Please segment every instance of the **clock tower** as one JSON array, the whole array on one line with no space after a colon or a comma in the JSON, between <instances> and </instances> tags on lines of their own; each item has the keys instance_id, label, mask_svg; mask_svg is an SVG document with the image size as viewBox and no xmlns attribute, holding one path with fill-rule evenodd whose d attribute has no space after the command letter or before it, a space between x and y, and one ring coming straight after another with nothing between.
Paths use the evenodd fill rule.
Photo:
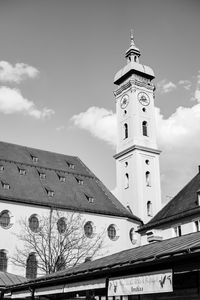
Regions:
<instances>
[{"instance_id":1,"label":"clock tower","mask_svg":"<svg viewBox=\"0 0 200 300\"><path fill-rule=\"evenodd\" d=\"M114 93L116 100L117 126L118 126L117 143L117 153L113 156L116 160L118 197L122 203L145 223L149 221L161 208L160 176L159 163L159 156L160 152L157 147L156 138L155 118L154 97L155 86L151 81L155 78L153 70L149 67L139 63L140 51L135 45L133 33L131 33L131 44L125 55L127 63L115 76L114 83L118 86Z\"/></svg>"}]
</instances>

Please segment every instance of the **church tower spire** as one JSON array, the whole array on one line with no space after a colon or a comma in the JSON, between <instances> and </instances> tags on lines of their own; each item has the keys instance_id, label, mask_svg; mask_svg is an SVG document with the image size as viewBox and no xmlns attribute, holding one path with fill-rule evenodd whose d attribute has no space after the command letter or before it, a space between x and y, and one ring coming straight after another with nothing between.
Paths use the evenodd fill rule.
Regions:
<instances>
[{"instance_id":1,"label":"church tower spire","mask_svg":"<svg viewBox=\"0 0 200 300\"><path fill-rule=\"evenodd\" d=\"M130 46L126 52L126 55L125 56L127 60L127 64L132 61L140 63L139 62L139 58L141 54L139 48L136 47L134 39L134 35L133 30L131 30L130 35Z\"/></svg>"},{"instance_id":2,"label":"church tower spire","mask_svg":"<svg viewBox=\"0 0 200 300\"><path fill-rule=\"evenodd\" d=\"M114 93L116 101L117 125L118 129L116 153L114 157L116 160L118 197L120 201L145 223L149 221L161 208L160 176L159 165L159 156L160 152L157 147L155 121L154 92L154 85L151 81L155 78L153 70L149 67L140 63L139 58L141 54L139 48L136 47L133 34L131 30L130 46L126 52L125 56L127 63L115 76L114 83L118 86Z\"/></svg>"}]
</instances>

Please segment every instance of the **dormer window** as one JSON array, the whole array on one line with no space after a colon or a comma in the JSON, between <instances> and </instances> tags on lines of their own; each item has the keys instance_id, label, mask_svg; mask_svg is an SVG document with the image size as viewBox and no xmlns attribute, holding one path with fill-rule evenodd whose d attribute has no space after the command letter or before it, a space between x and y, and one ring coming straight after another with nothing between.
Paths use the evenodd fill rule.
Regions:
<instances>
[{"instance_id":1,"label":"dormer window","mask_svg":"<svg viewBox=\"0 0 200 300\"><path fill-rule=\"evenodd\" d=\"M89 203L93 203L94 202L94 198L91 196L85 194L86 197Z\"/></svg>"},{"instance_id":2,"label":"dormer window","mask_svg":"<svg viewBox=\"0 0 200 300\"><path fill-rule=\"evenodd\" d=\"M62 176L63 175L58 175L60 183L61 182L66 182L66 177Z\"/></svg>"},{"instance_id":3,"label":"dormer window","mask_svg":"<svg viewBox=\"0 0 200 300\"><path fill-rule=\"evenodd\" d=\"M2 188L6 190L9 190L10 189L10 185L8 183L4 182L2 182Z\"/></svg>"},{"instance_id":4,"label":"dormer window","mask_svg":"<svg viewBox=\"0 0 200 300\"><path fill-rule=\"evenodd\" d=\"M55 194L56 193L52 190L46 189L47 194L49 197L53 197Z\"/></svg>"},{"instance_id":5,"label":"dormer window","mask_svg":"<svg viewBox=\"0 0 200 300\"><path fill-rule=\"evenodd\" d=\"M46 179L46 174L43 172L39 172L39 175L40 179Z\"/></svg>"},{"instance_id":6,"label":"dormer window","mask_svg":"<svg viewBox=\"0 0 200 300\"><path fill-rule=\"evenodd\" d=\"M24 169L19 168L19 174L22 175L26 175L26 170Z\"/></svg>"},{"instance_id":7,"label":"dormer window","mask_svg":"<svg viewBox=\"0 0 200 300\"><path fill-rule=\"evenodd\" d=\"M0 165L0 171L3 171L4 170L4 166L2 165Z\"/></svg>"},{"instance_id":8,"label":"dormer window","mask_svg":"<svg viewBox=\"0 0 200 300\"><path fill-rule=\"evenodd\" d=\"M75 165L73 163L67 162L68 167L71 169L75 169Z\"/></svg>"},{"instance_id":9,"label":"dormer window","mask_svg":"<svg viewBox=\"0 0 200 300\"><path fill-rule=\"evenodd\" d=\"M32 161L35 163L39 162L38 161L38 157L34 156L32 156Z\"/></svg>"},{"instance_id":10,"label":"dormer window","mask_svg":"<svg viewBox=\"0 0 200 300\"><path fill-rule=\"evenodd\" d=\"M79 185L83 185L83 183L84 183L82 179L76 177L77 182Z\"/></svg>"}]
</instances>

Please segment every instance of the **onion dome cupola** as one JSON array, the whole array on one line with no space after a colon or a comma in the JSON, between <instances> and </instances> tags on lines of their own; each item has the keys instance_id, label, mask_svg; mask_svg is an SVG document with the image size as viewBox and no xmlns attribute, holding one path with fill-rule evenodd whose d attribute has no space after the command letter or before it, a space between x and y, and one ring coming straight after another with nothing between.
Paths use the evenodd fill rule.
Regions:
<instances>
[{"instance_id":1,"label":"onion dome cupola","mask_svg":"<svg viewBox=\"0 0 200 300\"><path fill-rule=\"evenodd\" d=\"M127 62L126 66L117 72L114 78L114 84L119 85L120 85L128 79L131 79L132 75L134 77L133 75L137 75L141 76L150 80L150 81L155 78L153 70L148 66L144 65L139 62L139 58L141 54L139 49L135 44L134 40L133 31L131 31L131 33L130 38L131 42L130 46L126 52L125 57Z\"/></svg>"}]
</instances>

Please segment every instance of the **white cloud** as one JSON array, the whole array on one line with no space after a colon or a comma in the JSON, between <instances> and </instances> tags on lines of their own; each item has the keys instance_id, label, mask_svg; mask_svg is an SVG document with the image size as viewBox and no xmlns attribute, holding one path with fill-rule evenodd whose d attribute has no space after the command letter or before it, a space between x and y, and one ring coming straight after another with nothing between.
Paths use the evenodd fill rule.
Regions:
<instances>
[{"instance_id":1,"label":"white cloud","mask_svg":"<svg viewBox=\"0 0 200 300\"><path fill-rule=\"evenodd\" d=\"M200 104L200 72L199 70L197 77L196 88L194 93L194 97Z\"/></svg>"},{"instance_id":2,"label":"white cloud","mask_svg":"<svg viewBox=\"0 0 200 300\"><path fill-rule=\"evenodd\" d=\"M161 156L161 176L163 199L165 201L169 200L169 197L174 196L187 182L193 175L199 161L200 155L200 103L196 103L192 108L179 107L174 114L172 114L169 118L165 119L158 108L156 108L156 119L158 131L157 135L159 147L162 151ZM94 136L105 141L114 146L116 145L116 136L117 132L116 119L116 114L103 108L91 107L87 111L73 117L72 118L73 123L80 128L87 130Z\"/></svg>"},{"instance_id":3,"label":"white cloud","mask_svg":"<svg viewBox=\"0 0 200 300\"><path fill-rule=\"evenodd\" d=\"M23 113L24 115L28 115L34 118L39 119L44 119L50 117L55 113L52 109L44 108L41 110L37 109L34 103L23 97L19 89L13 89L5 86L1 86L3 87L0 87L0 112L6 114Z\"/></svg>"},{"instance_id":4,"label":"white cloud","mask_svg":"<svg viewBox=\"0 0 200 300\"><path fill-rule=\"evenodd\" d=\"M157 83L157 89L160 94L163 94L168 93L176 89L176 86L173 82L169 81L168 81L165 79L162 80Z\"/></svg>"},{"instance_id":5,"label":"white cloud","mask_svg":"<svg viewBox=\"0 0 200 300\"><path fill-rule=\"evenodd\" d=\"M111 111L109 111L104 108L92 107L91 107L85 112L83 112L77 115L74 115L71 119L74 124L78 127L82 129L88 130L91 134L98 138L103 140L112 145L116 145L117 127L116 117L115 114Z\"/></svg>"},{"instance_id":6,"label":"white cloud","mask_svg":"<svg viewBox=\"0 0 200 300\"><path fill-rule=\"evenodd\" d=\"M185 89L187 90L191 90L190 89L192 85L191 81L187 80L181 80L177 83L180 85Z\"/></svg>"},{"instance_id":7,"label":"white cloud","mask_svg":"<svg viewBox=\"0 0 200 300\"><path fill-rule=\"evenodd\" d=\"M38 76L39 72L37 69L31 66L24 63L16 63L15 66L12 66L9 62L5 61L0 61L0 81L3 82L10 82L19 83L23 80L27 78L34 78Z\"/></svg>"}]
</instances>

